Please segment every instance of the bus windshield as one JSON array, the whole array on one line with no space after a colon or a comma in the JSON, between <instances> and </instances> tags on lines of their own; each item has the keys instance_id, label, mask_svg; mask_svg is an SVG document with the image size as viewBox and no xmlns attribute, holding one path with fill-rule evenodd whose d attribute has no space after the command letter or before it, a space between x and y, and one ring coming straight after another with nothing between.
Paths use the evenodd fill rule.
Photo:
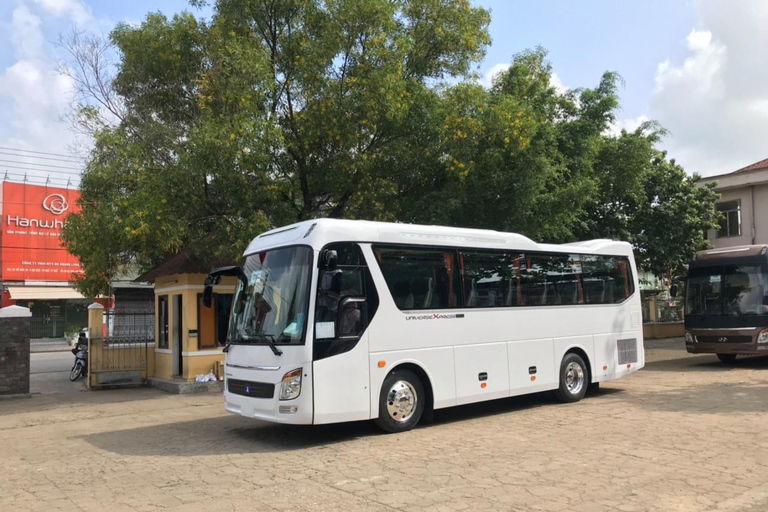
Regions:
<instances>
[{"instance_id":1,"label":"bus windshield","mask_svg":"<svg viewBox=\"0 0 768 512\"><path fill-rule=\"evenodd\" d=\"M307 315L312 257L312 249L302 246L275 249L254 254L247 257L243 266L244 277L240 280L235 293L228 337L228 342L237 343L253 343L266 342L265 338L275 343L286 344L303 344Z\"/></svg>"},{"instance_id":2,"label":"bus windshield","mask_svg":"<svg viewBox=\"0 0 768 512\"><path fill-rule=\"evenodd\" d=\"M768 314L768 274L766 266L742 265L731 264L691 269L686 284L686 299L685 314L689 316L731 316L764 315Z\"/></svg>"}]
</instances>

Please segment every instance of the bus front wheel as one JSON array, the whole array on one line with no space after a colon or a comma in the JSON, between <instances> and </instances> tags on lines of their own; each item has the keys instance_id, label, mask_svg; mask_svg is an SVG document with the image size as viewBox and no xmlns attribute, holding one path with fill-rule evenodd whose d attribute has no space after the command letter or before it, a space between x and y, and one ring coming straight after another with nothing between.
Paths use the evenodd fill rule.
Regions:
<instances>
[{"instance_id":1,"label":"bus front wheel","mask_svg":"<svg viewBox=\"0 0 768 512\"><path fill-rule=\"evenodd\" d=\"M378 417L375 421L380 428L390 433L403 432L414 428L421 418L424 408L426 396L422 382L414 373L406 370L395 370L386 377L381 388Z\"/></svg>"},{"instance_id":2,"label":"bus front wheel","mask_svg":"<svg viewBox=\"0 0 768 512\"><path fill-rule=\"evenodd\" d=\"M717 354L718 359L723 363L728 364L732 364L734 363L736 359L736 355L734 354Z\"/></svg>"},{"instance_id":3,"label":"bus front wheel","mask_svg":"<svg viewBox=\"0 0 768 512\"><path fill-rule=\"evenodd\" d=\"M569 353L563 359L561 364L559 382L559 387L554 393L557 400L567 403L576 402L583 398L589 385L588 371L586 365L581 357L575 353Z\"/></svg>"}]
</instances>

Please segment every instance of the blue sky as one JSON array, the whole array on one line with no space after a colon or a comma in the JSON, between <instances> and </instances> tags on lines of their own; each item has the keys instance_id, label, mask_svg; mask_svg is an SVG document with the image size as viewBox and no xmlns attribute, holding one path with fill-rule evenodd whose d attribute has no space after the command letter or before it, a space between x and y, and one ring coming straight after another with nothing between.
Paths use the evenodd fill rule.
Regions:
<instances>
[{"instance_id":1,"label":"blue sky","mask_svg":"<svg viewBox=\"0 0 768 512\"><path fill-rule=\"evenodd\" d=\"M625 88L621 91L624 116L635 117L645 114L654 84L654 76L658 63L668 59L681 60L685 53L685 37L695 25L695 13L688 1L648 0L630 2L613 0L551 1L536 2L524 1L486 0L477 3L492 10L491 32L493 43L487 54L483 68L485 72L494 64L508 62L513 54L523 49L540 45L547 49L555 71L567 87L587 87L596 85L602 73L608 70L619 72L626 82Z\"/></svg>"},{"instance_id":2,"label":"blue sky","mask_svg":"<svg viewBox=\"0 0 768 512\"><path fill-rule=\"evenodd\" d=\"M645 0L640 3L610 0L553 1L474 0L492 11L491 35L494 41L478 71L487 80L519 51L539 45L547 49L556 75L556 85L570 88L595 86L604 70L617 71L626 81L621 91L622 107L615 130L634 128L645 119L656 119L671 132L663 146L690 171L708 175L728 172L768 156L762 140L768 126L768 66L764 66L768 34L768 3L761 0L730 2L723 0ZM87 145L87 141L74 136L61 119L70 101L71 84L56 73L56 59L60 57L53 42L74 23L89 30L107 32L119 21L138 22L149 12L159 10L169 14L188 8L186 0L137 0L122 2L107 0L3 0L0 4L0 146L67 154L79 143Z\"/></svg>"}]
</instances>

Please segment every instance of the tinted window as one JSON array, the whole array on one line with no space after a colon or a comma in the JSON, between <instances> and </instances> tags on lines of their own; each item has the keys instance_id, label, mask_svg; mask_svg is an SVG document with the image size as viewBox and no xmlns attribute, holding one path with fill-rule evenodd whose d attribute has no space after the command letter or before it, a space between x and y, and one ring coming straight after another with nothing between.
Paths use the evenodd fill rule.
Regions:
<instances>
[{"instance_id":1,"label":"tinted window","mask_svg":"<svg viewBox=\"0 0 768 512\"><path fill-rule=\"evenodd\" d=\"M523 299L521 287L521 267L523 263L522 255L493 252L461 252L460 257L462 264L462 275L465 307L475 308L496 307L503 307L523 305Z\"/></svg>"},{"instance_id":2,"label":"tinted window","mask_svg":"<svg viewBox=\"0 0 768 512\"><path fill-rule=\"evenodd\" d=\"M717 266L715 267L708 267L691 270L686 281L686 294L685 315L720 315L722 312L722 267Z\"/></svg>"},{"instance_id":3,"label":"tinted window","mask_svg":"<svg viewBox=\"0 0 768 512\"><path fill-rule=\"evenodd\" d=\"M686 314L693 316L729 316L762 315L768 314L768 273L765 267L741 265L727 265L691 269L686 284Z\"/></svg>"},{"instance_id":4,"label":"tinted window","mask_svg":"<svg viewBox=\"0 0 768 512\"><path fill-rule=\"evenodd\" d=\"M437 309L455 308L457 303L455 252L449 249L408 249L376 247L374 251L389 289L398 308L402 310Z\"/></svg>"},{"instance_id":5,"label":"tinted window","mask_svg":"<svg viewBox=\"0 0 768 512\"><path fill-rule=\"evenodd\" d=\"M361 250L357 244L344 243L329 245L326 249L337 251L337 266L334 270L322 271L319 277L316 301L315 323L333 323L339 321L344 325L335 325L333 335L327 330L316 335L318 339L329 338L357 333L361 330L363 321L361 308L359 303L349 304L343 315L338 313L341 301L344 297L362 297L366 296L365 278L366 268Z\"/></svg>"},{"instance_id":6,"label":"tinted window","mask_svg":"<svg viewBox=\"0 0 768 512\"><path fill-rule=\"evenodd\" d=\"M726 265L723 269L723 310L725 315L748 315L765 314L768 310L766 296L768 292L766 276L762 268L758 266Z\"/></svg>"},{"instance_id":7,"label":"tinted window","mask_svg":"<svg viewBox=\"0 0 768 512\"><path fill-rule=\"evenodd\" d=\"M585 298L585 302L589 304L604 304L621 302L634 293L634 284L628 259L624 257L618 257L587 255L582 255L581 259L583 271L583 282Z\"/></svg>"},{"instance_id":8,"label":"tinted window","mask_svg":"<svg viewBox=\"0 0 768 512\"><path fill-rule=\"evenodd\" d=\"M526 305L566 305L583 303L583 293L581 287L581 268L579 257L574 255L532 255L526 257L526 265L523 276L526 292Z\"/></svg>"},{"instance_id":9,"label":"tinted window","mask_svg":"<svg viewBox=\"0 0 768 512\"><path fill-rule=\"evenodd\" d=\"M396 305L402 310L449 308L457 307L457 297L463 298L463 307L474 308L592 304L609 304L622 302L634 293L634 282L628 257L569 254L525 254L488 251L461 250L459 254L460 280L454 271L454 251L450 249L410 249L375 247L374 251Z\"/></svg>"}]
</instances>

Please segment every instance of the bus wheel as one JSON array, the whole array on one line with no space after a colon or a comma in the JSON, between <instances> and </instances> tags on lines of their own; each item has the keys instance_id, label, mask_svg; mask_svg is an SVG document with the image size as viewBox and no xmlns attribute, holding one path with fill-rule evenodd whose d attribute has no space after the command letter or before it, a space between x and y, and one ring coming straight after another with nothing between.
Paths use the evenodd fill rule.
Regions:
<instances>
[{"instance_id":1,"label":"bus wheel","mask_svg":"<svg viewBox=\"0 0 768 512\"><path fill-rule=\"evenodd\" d=\"M375 422L382 429L389 433L403 432L414 428L421 418L425 403L425 394L423 385L418 377L410 371L404 370L397 370L390 373L383 382L380 395L379 414Z\"/></svg>"},{"instance_id":2,"label":"bus wheel","mask_svg":"<svg viewBox=\"0 0 768 512\"><path fill-rule=\"evenodd\" d=\"M736 354L717 354L718 359L723 363L728 364L732 364L735 362L736 358Z\"/></svg>"},{"instance_id":3,"label":"bus wheel","mask_svg":"<svg viewBox=\"0 0 768 512\"><path fill-rule=\"evenodd\" d=\"M560 370L559 387L554 393L557 400L567 403L576 402L582 399L586 392L589 385L588 380L588 372L585 364L582 358L578 354L570 353L563 358Z\"/></svg>"}]
</instances>

